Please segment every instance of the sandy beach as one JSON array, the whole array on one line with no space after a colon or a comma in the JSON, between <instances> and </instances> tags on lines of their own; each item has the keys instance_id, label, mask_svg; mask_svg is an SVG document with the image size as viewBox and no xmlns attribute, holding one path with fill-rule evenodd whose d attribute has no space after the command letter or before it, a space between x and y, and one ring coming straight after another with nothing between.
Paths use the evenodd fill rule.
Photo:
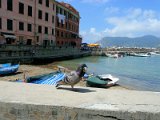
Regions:
<instances>
[{"instance_id":1,"label":"sandy beach","mask_svg":"<svg viewBox=\"0 0 160 120\"><path fill-rule=\"evenodd\" d=\"M44 74L52 72L56 70L55 67L56 65L51 66L45 65L41 65L37 66L33 65L20 65L19 70L15 74L7 76L0 76L0 81L7 81L12 82L17 80L17 79L22 80L24 79L24 75L25 73L26 77ZM118 85L114 85L116 86L113 86L109 88L106 89L128 89L130 88L125 88L125 87ZM78 86L86 87L86 83L85 81L81 81L77 84L75 85Z\"/></svg>"}]
</instances>

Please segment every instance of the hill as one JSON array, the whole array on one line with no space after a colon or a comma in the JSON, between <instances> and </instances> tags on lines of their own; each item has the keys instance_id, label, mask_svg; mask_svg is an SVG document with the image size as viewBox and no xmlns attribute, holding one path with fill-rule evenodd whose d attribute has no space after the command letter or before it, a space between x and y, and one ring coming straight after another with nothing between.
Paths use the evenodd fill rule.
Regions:
<instances>
[{"instance_id":1,"label":"hill","mask_svg":"<svg viewBox=\"0 0 160 120\"><path fill-rule=\"evenodd\" d=\"M150 35L147 35L145 36L133 38L125 37L104 37L102 40L95 42L101 44L103 48L104 47L114 47L112 46L121 47L151 47L153 48L160 47L160 38Z\"/></svg>"}]
</instances>

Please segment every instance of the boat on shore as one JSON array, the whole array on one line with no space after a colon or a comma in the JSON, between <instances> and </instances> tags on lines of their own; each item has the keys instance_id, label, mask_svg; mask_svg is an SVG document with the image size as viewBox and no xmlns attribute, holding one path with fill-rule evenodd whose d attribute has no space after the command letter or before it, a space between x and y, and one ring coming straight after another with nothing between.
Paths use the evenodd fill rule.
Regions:
<instances>
[{"instance_id":1,"label":"boat on shore","mask_svg":"<svg viewBox=\"0 0 160 120\"><path fill-rule=\"evenodd\" d=\"M8 67L11 66L11 63L3 63L5 64L0 64L0 68Z\"/></svg>"},{"instance_id":2,"label":"boat on shore","mask_svg":"<svg viewBox=\"0 0 160 120\"><path fill-rule=\"evenodd\" d=\"M12 65L8 64L3 65L6 67L1 67L0 70L0 75L5 75L12 74L18 71L19 65L19 64Z\"/></svg>"},{"instance_id":3,"label":"boat on shore","mask_svg":"<svg viewBox=\"0 0 160 120\"><path fill-rule=\"evenodd\" d=\"M58 81L62 80L63 78L64 80L65 75L66 74L60 71L56 71L51 73L40 75L28 77L25 77L24 80L18 80L18 82L23 82L37 84L43 84L52 85L56 85Z\"/></svg>"},{"instance_id":4,"label":"boat on shore","mask_svg":"<svg viewBox=\"0 0 160 120\"><path fill-rule=\"evenodd\" d=\"M119 78L114 77L110 74L102 74L104 75L92 76L88 78L86 84L88 85L86 86L93 87L104 87L102 88L110 87L116 85L119 80Z\"/></svg>"}]
</instances>

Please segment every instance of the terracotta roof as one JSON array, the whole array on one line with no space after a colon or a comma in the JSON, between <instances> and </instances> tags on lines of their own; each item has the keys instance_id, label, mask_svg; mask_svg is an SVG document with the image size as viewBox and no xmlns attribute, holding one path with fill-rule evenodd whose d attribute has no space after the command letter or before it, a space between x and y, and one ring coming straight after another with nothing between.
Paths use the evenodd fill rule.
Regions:
<instances>
[{"instance_id":1,"label":"terracotta roof","mask_svg":"<svg viewBox=\"0 0 160 120\"><path fill-rule=\"evenodd\" d=\"M79 15L79 13L74 7L67 3L61 2L57 2L60 4L73 12Z\"/></svg>"}]
</instances>

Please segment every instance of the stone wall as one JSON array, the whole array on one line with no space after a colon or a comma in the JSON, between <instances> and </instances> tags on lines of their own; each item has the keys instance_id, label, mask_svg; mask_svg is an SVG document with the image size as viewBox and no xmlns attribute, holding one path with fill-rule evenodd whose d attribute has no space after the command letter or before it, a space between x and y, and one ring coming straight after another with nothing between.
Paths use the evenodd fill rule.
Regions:
<instances>
[{"instance_id":1,"label":"stone wall","mask_svg":"<svg viewBox=\"0 0 160 120\"><path fill-rule=\"evenodd\" d=\"M159 120L160 116L160 114L155 113L155 114L152 113L138 112L118 111L114 111L98 110L94 110L83 108L77 108L58 106L40 105L27 104L17 103L5 103L1 102L0 105L0 120Z\"/></svg>"}]
</instances>

